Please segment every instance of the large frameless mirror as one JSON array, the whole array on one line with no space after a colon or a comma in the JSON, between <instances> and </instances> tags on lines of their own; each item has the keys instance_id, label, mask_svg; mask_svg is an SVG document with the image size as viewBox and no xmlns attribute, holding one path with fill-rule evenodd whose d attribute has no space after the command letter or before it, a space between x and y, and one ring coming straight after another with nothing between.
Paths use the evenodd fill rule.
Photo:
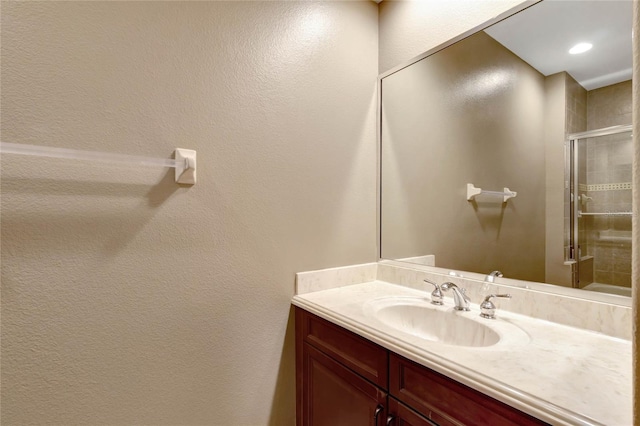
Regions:
<instances>
[{"instance_id":1,"label":"large frameless mirror","mask_svg":"<svg viewBox=\"0 0 640 426\"><path fill-rule=\"evenodd\" d=\"M563 1L545 0L453 43L449 43L381 76L380 128L381 162L380 257L457 271L488 273L497 270L509 278L619 295L631 295L631 180L632 142L630 128L632 117L632 1Z\"/></svg>"}]
</instances>

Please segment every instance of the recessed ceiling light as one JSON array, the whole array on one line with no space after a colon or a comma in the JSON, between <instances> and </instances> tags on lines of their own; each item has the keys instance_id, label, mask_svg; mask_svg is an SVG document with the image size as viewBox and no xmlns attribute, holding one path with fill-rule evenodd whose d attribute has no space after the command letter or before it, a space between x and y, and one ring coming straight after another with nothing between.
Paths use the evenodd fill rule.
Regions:
<instances>
[{"instance_id":1,"label":"recessed ceiling light","mask_svg":"<svg viewBox=\"0 0 640 426\"><path fill-rule=\"evenodd\" d=\"M579 43L572 47L569 51L570 54L578 54L583 53L589 50L594 46L590 43L582 42L584 43Z\"/></svg>"}]
</instances>

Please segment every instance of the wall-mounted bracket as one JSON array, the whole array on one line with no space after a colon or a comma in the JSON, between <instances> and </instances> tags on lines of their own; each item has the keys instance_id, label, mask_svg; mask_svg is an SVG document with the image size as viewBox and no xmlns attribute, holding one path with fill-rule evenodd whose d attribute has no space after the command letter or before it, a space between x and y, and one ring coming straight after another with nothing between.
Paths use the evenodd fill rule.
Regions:
<instances>
[{"instance_id":1,"label":"wall-mounted bracket","mask_svg":"<svg viewBox=\"0 0 640 426\"><path fill-rule=\"evenodd\" d=\"M503 202L507 202L510 198L514 198L517 196L517 192L513 191L511 191L508 187L504 187L503 190L504 190L503 201Z\"/></svg>"},{"instance_id":2,"label":"wall-mounted bracket","mask_svg":"<svg viewBox=\"0 0 640 426\"><path fill-rule=\"evenodd\" d=\"M175 152L176 167L175 168L175 181L176 183L192 185L196 183L196 150L177 148Z\"/></svg>"},{"instance_id":3,"label":"wall-mounted bracket","mask_svg":"<svg viewBox=\"0 0 640 426\"><path fill-rule=\"evenodd\" d=\"M467 200L470 201L474 199L476 195L478 195L482 193L482 189L480 188L476 188L473 184L469 183L467 185Z\"/></svg>"}]
</instances>

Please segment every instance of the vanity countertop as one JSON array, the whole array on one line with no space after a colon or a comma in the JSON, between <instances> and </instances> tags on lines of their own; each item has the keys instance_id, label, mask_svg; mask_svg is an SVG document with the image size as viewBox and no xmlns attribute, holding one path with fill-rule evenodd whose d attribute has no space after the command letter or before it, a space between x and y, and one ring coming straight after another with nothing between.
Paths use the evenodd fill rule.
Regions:
<instances>
[{"instance_id":1,"label":"vanity countertop","mask_svg":"<svg viewBox=\"0 0 640 426\"><path fill-rule=\"evenodd\" d=\"M631 342L598 333L562 325L500 310L493 325L499 328L501 324L518 327L525 332L525 339L506 336L500 344L484 347L464 347L429 341L391 327L380 321L366 309L373 300L392 297L429 298L429 293L380 281L373 281L294 296L291 303L345 328L411 360L430 368L481 392L554 425L614 425L625 426L632 425ZM470 312L452 313L479 320L479 307L474 303ZM443 309L453 309L453 300L445 296Z\"/></svg>"}]
</instances>

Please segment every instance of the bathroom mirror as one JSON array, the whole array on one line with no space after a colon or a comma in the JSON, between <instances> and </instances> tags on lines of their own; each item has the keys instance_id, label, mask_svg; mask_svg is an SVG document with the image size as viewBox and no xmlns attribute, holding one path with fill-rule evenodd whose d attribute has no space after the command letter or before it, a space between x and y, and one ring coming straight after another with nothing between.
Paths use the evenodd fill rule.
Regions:
<instances>
[{"instance_id":1,"label":"bathroom mirror","mask_svg":"<svg viewBox=\"0 0 640 426\"><path fill-rule=\"evenodd\" d=\"M619 126L631 125L632 23L632 1L563 1L545 0L498 18L380 76L380 257L465 273L487 274L498 269L507 278L630 296L631 270L631 181L632 141L630 132ZM578 43L591 43L591 49L577 54L568 51L588 48ZM569 179L580 174L580 182ZM615 125L615 132L606 134Z\"/></svg>"}]
</instances>

